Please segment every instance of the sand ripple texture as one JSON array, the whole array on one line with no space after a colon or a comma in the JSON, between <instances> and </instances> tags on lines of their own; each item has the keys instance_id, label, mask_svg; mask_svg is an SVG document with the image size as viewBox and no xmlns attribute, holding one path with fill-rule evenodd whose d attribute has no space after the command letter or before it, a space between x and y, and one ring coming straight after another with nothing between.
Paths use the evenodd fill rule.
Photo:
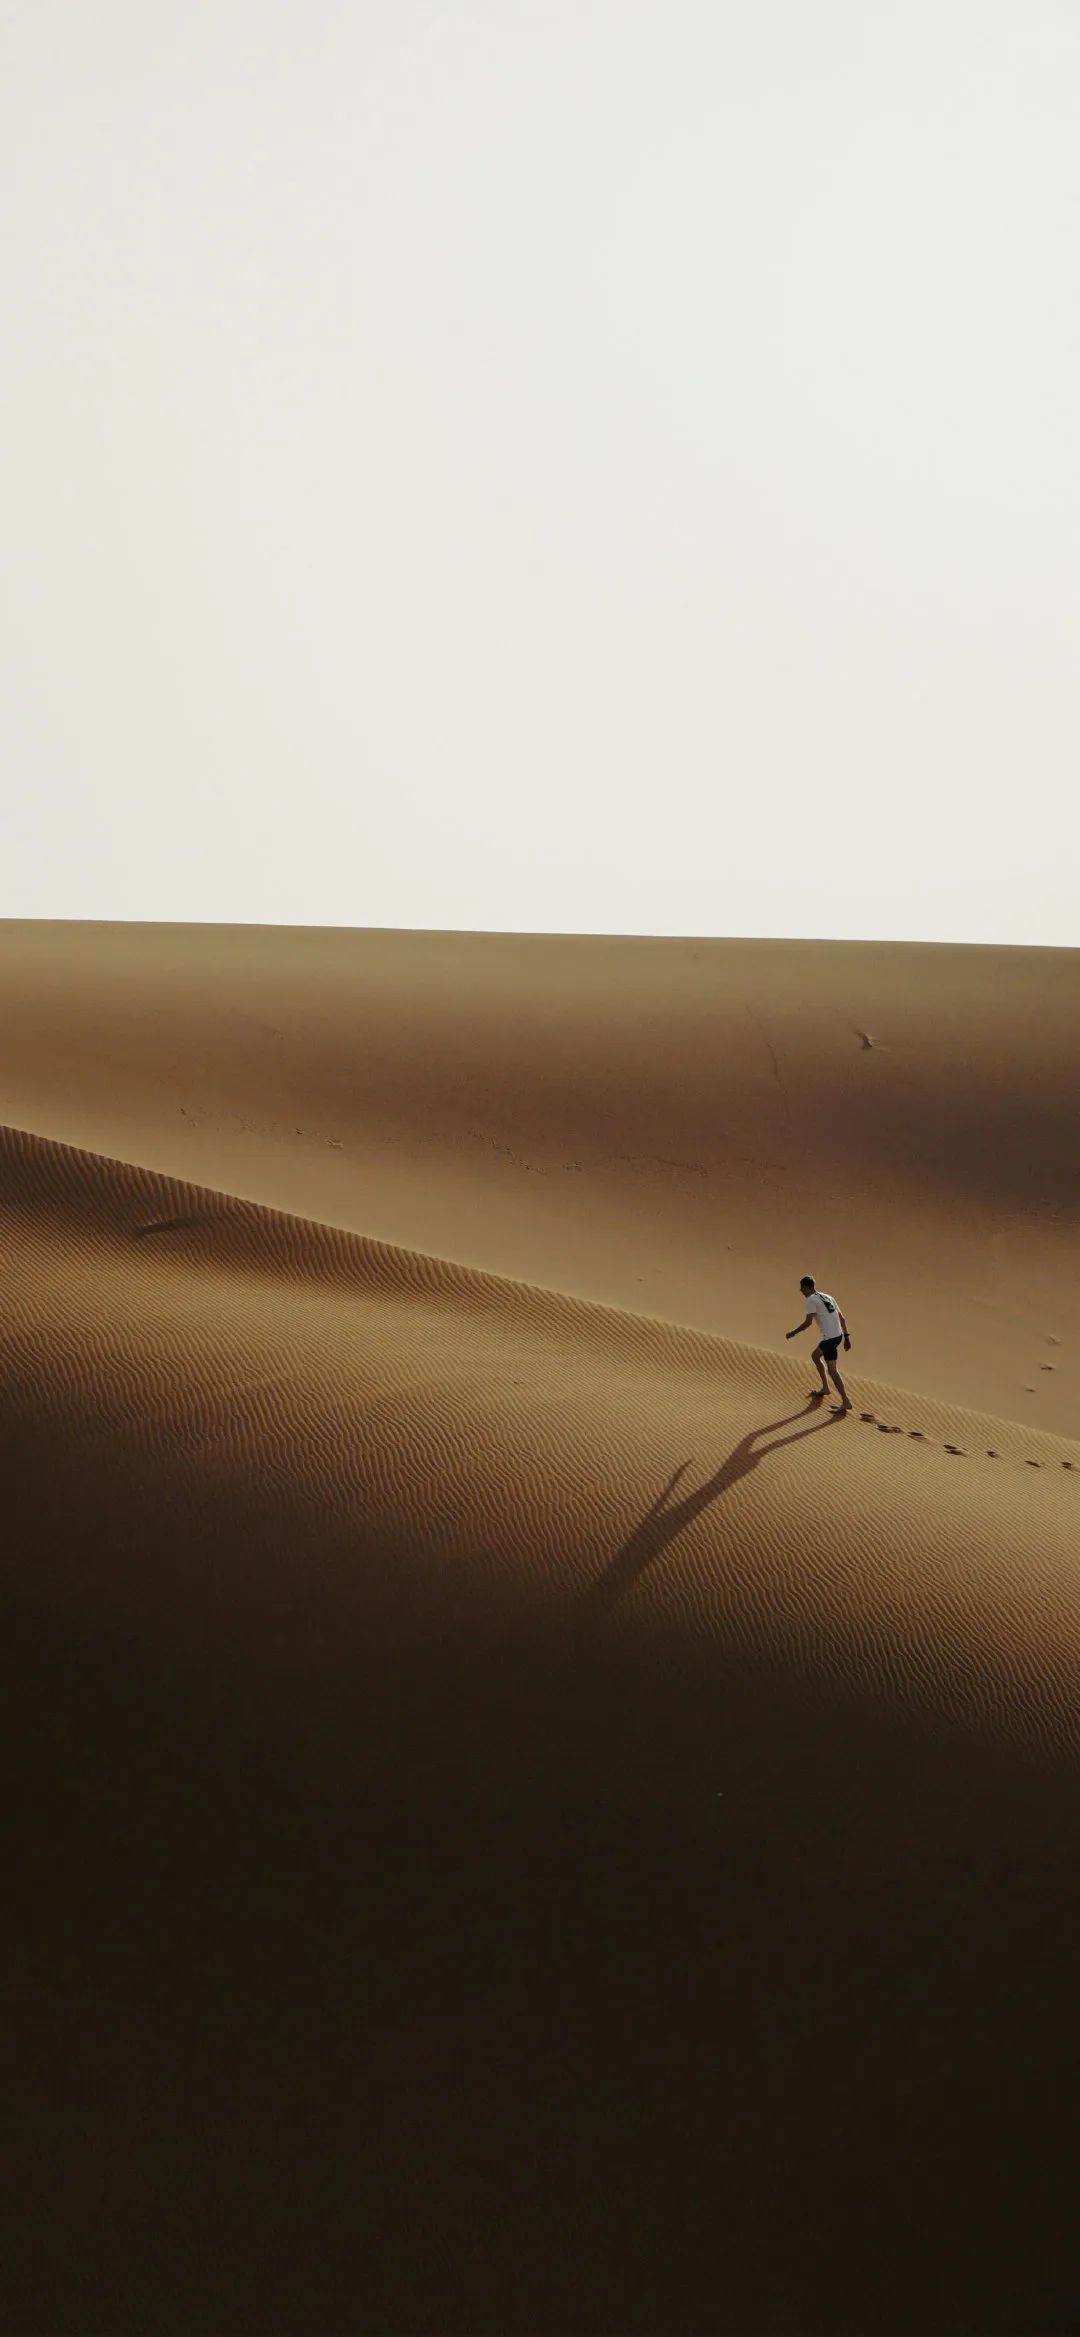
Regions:
<instances>
[{"instance_id":1,"label":"sand ripple texture","mask_svg":"<svg viewBox=\"0 0 1080 2337\"><path fill-rule=\"evenodd\" d=\"M838 1293L857 1331L859 1372L1068 1438L1080 1423L1080 1351L1067 1310L1080 1273L1080 1088L1074 1072L1080 1005L1080 952L1024 949L31 923L0 922L0 1121L198 1186L501 1276L755 1345L787 1327L804 1270Z\"/></svg>"},{"instance_id":2,"label":"sand ripple texture","mask_svg":"<svg viewBox=\"0 0 1080 2337\"><path fill-rule=\"evenodd\" d=\"M1076 1746L1080 1733L1080 1446L862 1382L853 1416L807 1404L807 1364L461 1270L8 1131L3 1146L3 1190L8 1223L8 1404L27 1405L86 1466L156 1473L211 1523L219 1492L282 1500L355 1535L355 1598L368 1593L383 1545L400 1553L401 1593L422 1601L426 1588L533 1598L542 1624L575 1632L665 1626L719 1652L757 1653L795 1673L1046 1746Z\"/></svg>"}]
</instances>

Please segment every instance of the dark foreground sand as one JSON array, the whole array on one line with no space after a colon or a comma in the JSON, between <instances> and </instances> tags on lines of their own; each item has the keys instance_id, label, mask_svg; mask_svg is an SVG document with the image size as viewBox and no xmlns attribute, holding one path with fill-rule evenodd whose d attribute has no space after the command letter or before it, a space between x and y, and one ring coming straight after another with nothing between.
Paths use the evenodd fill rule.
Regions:
<instances>
[{"instance_id":1,"label":"dark foreground sand","mask_svg":"<svg viewBox=\"0 0 1080 2337\"><path fill-rule=\"evenodd\" d=\"M1067 954L9 926L0 930L0 1183L4 1268L0 1457L7 1484L1 1693L9 1793L0 2327L11 2332L628 2332L1031 2332L1080 2326L1076 2153L1080 1670L1080 1448L1077 1425L1077 959ZM805 1266L839 1292L856 1328L849 1421L807 1409L807 1357L784 1345Z\"/></svg>"}]
</instances>

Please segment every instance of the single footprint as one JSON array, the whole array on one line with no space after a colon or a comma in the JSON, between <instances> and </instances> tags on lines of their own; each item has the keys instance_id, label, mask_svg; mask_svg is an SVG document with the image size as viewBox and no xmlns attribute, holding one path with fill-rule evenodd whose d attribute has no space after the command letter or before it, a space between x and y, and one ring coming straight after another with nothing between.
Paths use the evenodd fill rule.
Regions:
<instances>
[{"instance_id":1,"label":"single footprint","mask_svg":"<svg viewBox=\"0 0 1080 2337\"><path fill-rule=\"evenodd\" d=\"M1000 1457L996 1449L987 1448L987 1457L994 1458Z\"/></svg>"},{"instance_id":2,"label":"single footprint","mask_svg":"<svg viewBox=\"0 0 1080 2337\"><path fill-rule=\"evenodd\" d=\"M1043 1363L1039 1368L1044 1372L1051 1372L1055 1370L1056 1366L1051 1363Z\"/></svg>"},{"instance_id":3,"label":"single footprint","mask_svg":"<svg viewBox=\"0 0 1080 2337\"><path fill-rule=\"evenodd\" d=\"M863 1422L872 1423L875 1421L875 1416L872 1412L866 1411L861 1413L860 1417Z\"/></svg>"},{"instance_id":4,"label":"single footprint","mask_svg":"<svg viewBox=\"0 0 1080 2337\"><path fill-rule=\"evenodd\" d=\"M925 1433L917 1429L908 1432L911 1439L919 1441L927 1441Z\"/></svg>"},{"instance_id":5,"label":"single footprint","mask_svg":"<svg viewBox=\"0 0 1080 2337\"><path fill-rule=\"evenodd\" d=\"M966 1457L965 1449L957 1447L953 1444L946 1443L944 1449L947 1453L962 1457Z\"/></svg>"},{"instance_id":6,"label":"single footprint","mask_svg":"<svg viewBox=\"0 0 1080 2337\"><path fill-rule=\"evenodd\" d=\"M1076 1468L1076 1464L1070 1460L1064 1460L1062 1466L1067 1470L1072 1471Z\"/></svg>"},{"instance_id":7,"label":"single footprint","mask_svg":"<svg viewBox=\"0 0 1080 2337\"><path fill-rule=\"evenodd\" d=\"M1025 1465L1036 1469L1041 1467L1041 1464L1036 1460L1029 1458L1025 1460Z\"/></svg>"},{"instance_id":8,"label":"single footprint","mask_svg":"<svg viewBox=\"0 0 1080 2337\"><path fill-rule=\"evenodd\" d=\"M1056 1346L1061 1344L1060 1338L1055 1335L1050 1334L1046 1336L1046 1343Z\"/></svg>"}]
</instances>

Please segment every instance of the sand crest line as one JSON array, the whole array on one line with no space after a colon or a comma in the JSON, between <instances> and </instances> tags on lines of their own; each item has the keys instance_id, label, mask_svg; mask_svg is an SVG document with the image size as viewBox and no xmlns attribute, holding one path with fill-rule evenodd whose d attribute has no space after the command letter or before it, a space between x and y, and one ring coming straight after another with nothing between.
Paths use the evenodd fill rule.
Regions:
<instances>
[{"instance_id":1,"label":"sand crest line","mask_svg":"<svg viewBox=\"0 0 1080 2337\"><path fill-rule=\"evenodd\" d=\"M624 1365L637 1360L698 1379L737 1368L763 1388L795 1389L802 1374L778 1351L632 1310L608 1306L546 1286L489 1272L187 1181L95 1151L60 1143L31 1129L0 1122L0 1150L34 1173L35 1205L67 1217L71 1209L101 1212L111 1241L152 1247L175 1266L216 1268L305 1286L366 1291L374 1285L419 1303L451 1304L509 1319L526 1315L532 1328L559 1340L572 1328L576 1340ZM850 1425L874 1425L884 1434L899 1411L934 1411L940 1434L912 1429L909 1440L965 1457L1024 1460L1032 1467L1080 1471L1080 1443L957 1406L930 1405L912 1389L855 1375L856 1389L875 1398L873 1407L853 1403Z\"/></svg>"}]
</instances>

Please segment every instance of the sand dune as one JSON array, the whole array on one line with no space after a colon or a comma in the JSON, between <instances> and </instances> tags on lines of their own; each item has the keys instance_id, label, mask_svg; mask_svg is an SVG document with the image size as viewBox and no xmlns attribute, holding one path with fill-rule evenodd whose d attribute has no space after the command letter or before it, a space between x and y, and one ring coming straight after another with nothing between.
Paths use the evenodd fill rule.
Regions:
<instances>
[{"instance_id":1,"label":"sand dune","mask_svg":"<svg viewBox=\"0 0 1080 2337\"><path fill-rule=\"evenodd\" d=\"M1080 1374L1066 1316L1080 1257L1076 1035L1080 1014L1080 952L881 945L658 941L0 923L0 1116L10 1124L402 1246L755 1344L770 1344L795 1316L798 1274L808 1270L839 1291L858 1331L860 1366L875 1376L1071 1435L1080 1417Z\"/></svg>"},{"instance_id":2,"label":"sand dune","mask_svg":"<svg viewBox=\"0 0 1080 2337\"><path fill-rule=\"evenodd\" d=\"M1080 2292L1072 2172L1080 1775L1080 1460L1067 1292L1076 1254L1076 1101L1066 1058L1075 976L1064 953L763 951L748 947L6 928L2 938L3 1461L9 1483L3 1691L15 1801L10 1874L8 2140L0 2326L11 2331L995 2331L1067 2329ZM780 1337L807 1256L861 1315L848 1420L809 1409L807 1362ZM828 1021L844 980L872 1048ZM840 1108L846 1143L823 1153L818 1134ZM665 1312L694 1283L696 1317Z\"/></svg>"}]
</instances>

